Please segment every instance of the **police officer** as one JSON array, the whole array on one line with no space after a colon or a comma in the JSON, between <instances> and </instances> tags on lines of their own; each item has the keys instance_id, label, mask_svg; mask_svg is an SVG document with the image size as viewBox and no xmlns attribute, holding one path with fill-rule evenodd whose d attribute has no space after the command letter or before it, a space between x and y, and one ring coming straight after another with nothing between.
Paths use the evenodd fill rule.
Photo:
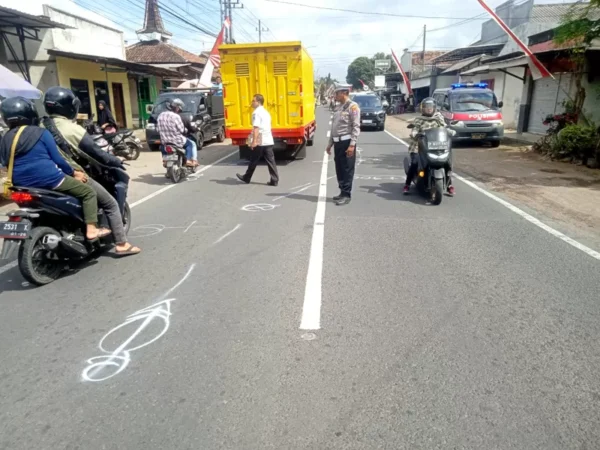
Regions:
<instances>
[{"instance_id":1,"label":"police officer","mask_svg":"<svg viewBox=\"0 0 600 450\"><path fill-rule=\"evenodd\" d=\"M349 94L351 89L351 85L338 85L335 91L336 101L340 103L334 113L329 143L326 152L331 155L331 148L334 147L334 156L336 171L340 192L338 196L333 197L334 202L338 205L344 205L350 203L352 186L354 175L356 159L356 146L360 130L360 110L357 104L349 99Z\"/></svg>"}]
</instances>

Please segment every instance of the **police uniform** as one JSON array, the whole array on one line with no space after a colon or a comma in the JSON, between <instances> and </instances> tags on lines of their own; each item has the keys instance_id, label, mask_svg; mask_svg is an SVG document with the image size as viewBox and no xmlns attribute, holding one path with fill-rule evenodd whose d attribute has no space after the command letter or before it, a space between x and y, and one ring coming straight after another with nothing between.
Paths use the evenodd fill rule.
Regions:
<instances>
[{"instance_id":1,"label":"police uniform","mask_svg":"<svg viewBox=\"0 0 600 450\"><path fill-rule=\"evenodd\" d=\"M356 149L352 156L345 154L350 146L356 146L360 131L360 111L359 106L354 102L349 99L346 103L339 105L336 109L333 117L329 143L329 147L334 146L334 156L336 173L340 190L339 200L345 198L350 199L355 168L356 158ZM336 92L343 91L350 91L351 85L340 85L336 88Z\"/></svg>"}]
</instances>

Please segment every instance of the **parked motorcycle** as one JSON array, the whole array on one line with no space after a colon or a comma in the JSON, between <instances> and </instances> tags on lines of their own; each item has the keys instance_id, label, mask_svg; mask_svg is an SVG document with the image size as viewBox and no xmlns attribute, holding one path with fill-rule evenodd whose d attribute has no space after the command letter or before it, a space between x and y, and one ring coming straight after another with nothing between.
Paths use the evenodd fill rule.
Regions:
<instances>
[{"instance_id":1,"label":"parked motorcycle","mask_svg":"<svg viewBox=\"0 0 600 450\"><path fill-rule=\"evenodd\" d=\"M86 240L86 226L82 212L82 205L78 199L55 191L35 188L29 188L14 186L11 190L11 199L21 208L8 214L8 222L0 222L0 236L4 241L1 258L8 259L18 250L18 264L21 273L26 280L35 285L45 285L57 279L66 268L78 262L85 260L112 245L115 241L111 235L92 241ZM131 211L126 199L129 177L125 170L104 166L99 164L94 165L97 176L93 177L106 188L115 198L120 207L126 233L131 225ZM109 228L108 219L100 207L98 213L98 226Z\"/></svg>"},{"instance_id":2,"label":"parked motorcycle","mask_svg":"<svg viewBox=\"0 0 600 450\"><path fill-rule=\"evenodd\" d=\"M169 144L165 145L161 145L161 152L163 156L163 164L166 169L166 177L172 180L176 184L185 179L189 175L196 172L198 166L191 167L186 165L187 159L185 149Z\"/></svg>"},{"instance_id":3,"label":"parked motorcycle","mask_svg":"<svg viewBox=\"0 0 600 450\"><path fill-rule=\"evenodd\" d=\"M103 150L107 151L116 156L122 157L128 160L138 160L142 147L141 142L137 137L133 136L133 131L125 129L119 130L115 133L105 133L99 125L93 121L94 117L92 114L92 118L84 121L84 127L94 140Z\"/></svg>"},{"instance_id":4,"label":"parked motorcycle","mask_svg":"<svg viewBox=\"0 0 600 450\"><path fill-rule=\"evenodd\" d=\"M421 194L429 196L433 204L438 205L442 202L443 195L447 187L447 180L445 168L451 156L451 140L447 128L434 128L426 130L416 136L418 144L418 168L417 175L413 181L417 189ZM410 165L410 156L404 158L404 166L405 172L407 175ZM407 128L414 128L414 124L409 124Z\"/></svg>"}]
</instances>

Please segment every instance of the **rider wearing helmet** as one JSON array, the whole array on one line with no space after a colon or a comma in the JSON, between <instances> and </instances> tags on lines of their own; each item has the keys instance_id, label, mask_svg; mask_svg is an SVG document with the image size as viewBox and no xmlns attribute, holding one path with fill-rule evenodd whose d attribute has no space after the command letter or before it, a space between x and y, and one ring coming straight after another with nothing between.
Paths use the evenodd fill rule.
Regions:
<instances>
[{"instance_id":1,"label":"rider wearing helmet","mask_svg":"<svg viewBox=\"0 0 600 450\"><path fill-rule=\"evenodd\" d=\"M441 127L446 127L445 119L441 113L437 111L436 103L435 99L428 97L423 100L420 105L421 116L414 119L413 124L414 126L411 133L412 140L409 149L411 164L407 174L405 185L403 189L404 194L409 194L411 182L417 174L418 166L418 144L416 136L426 130ZM448 179L448 193L454 196L454 189L449 173L452 169L451 156L445 171ZM454 130L449 130L450 134L454 134Z\"/></svg>"},{"instance_id":2,"label":"rider wearing helmet","mask_svg":"<svg viewBox=\"0 0 600 450\"><path fill-rule=\"evenodd\" d=\"M50 116L42 118L42 126L49 130L58 145L60 151L72 168L85 173L84 166L90 170L98 163L108 166L122 169L123 165L121 160L98 147L89 134L86 133L85 129L75 122L81 103L75 94L69 89L58 86L48 89L43 100L46 112ZM127 241L122 215L118 204L114 197L99 183L86 175L86 183L96 192L99 203L106 215L115 240L117 255L124 256L136 254L142 251Z\"/></svg>"},{"instance_id":3,"label":"rider wearing helmet","mask_svg":"<svg viewBox=\"0 0 600 450\"><path fill-rule=\"evenodd\" d=\"M0 108L5 121L10 129L2 141L0 148L0 165L8 167L11 159L13 160L12 179L15 186L52 190L72 196L79 199L82 205L82 213L87 227L86 232L86 237L91 240L111 234L109 229L97 229L97 196L93 189L84 183L85 174L72 168L61 154L50 132L39 127L39 116L33 103L23 97L15 97L4 100Z\"/></svg>"},{"instance_id":4,"label":"rider wearing helmet","mask_svg":"<svg viewBox=\"0 0 600 450\"><path fill-rule=\"evenodd\" d=\"M157 121L157 127L159 132L162 145L170 144L185 149L187 161L185 165L192 166L198 166L197 155L196 143L186 137L186 128L180 114L184 108L184 104L182 100L178 98L168 100L166 104L167 110L160 114Z\"/></svg>"}]
</instances>

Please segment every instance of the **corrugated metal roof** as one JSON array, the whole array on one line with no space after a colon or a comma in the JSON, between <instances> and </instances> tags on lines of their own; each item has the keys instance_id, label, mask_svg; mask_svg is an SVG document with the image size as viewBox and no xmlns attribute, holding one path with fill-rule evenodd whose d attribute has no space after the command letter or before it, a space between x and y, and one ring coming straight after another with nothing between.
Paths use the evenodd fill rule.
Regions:
<instances>
[{"instance_id":1,"label":"corrugated metal roof","mask_svg":"<svg viewBox=\"0 0 600 450\"><path fill-rule=\"evenodd\" d=\"M466 75L496 70L522 66L527 65L527 57L523 56L519 57L480 66L474 68L460 73L462 75Z\"/></svg>"},{"instance_id":2,"label":"corrugated metal roof","mask_svg":"<svg viewBox=\"0 0 600 450\"><path fill-rule=\"evenodd\" d=\"M477 55L470 58L467 58L460 61L454 64L444 71L441 73L450 73L455 71L460 70L477 61L484 57L486 55Z\"/></svg>"}]
</instances>

